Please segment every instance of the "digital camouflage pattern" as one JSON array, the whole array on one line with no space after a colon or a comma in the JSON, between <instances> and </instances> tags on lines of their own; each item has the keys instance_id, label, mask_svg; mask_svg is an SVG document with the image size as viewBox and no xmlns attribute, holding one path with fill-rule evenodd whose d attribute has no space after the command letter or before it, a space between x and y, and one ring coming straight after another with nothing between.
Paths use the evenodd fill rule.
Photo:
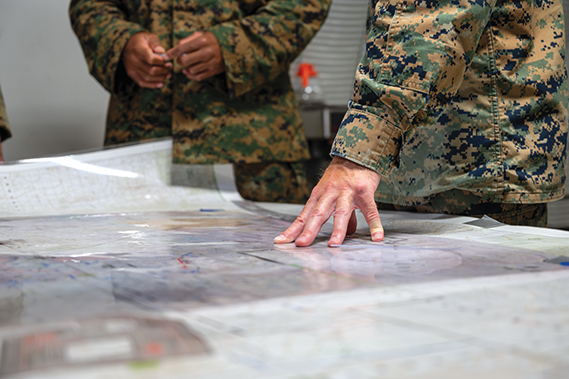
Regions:
<instances>
[{"instance_id":1,"label":"digital camouflage pattern","mask_svg":"<svg viewBox=\"0 0 569 379\"><path fill-rule=\"evenodd\" d=\"M396 204L377 202L377 206L379 210L393 210L409 212L428 213L441 213L453 215L466 215L474 217L481 217L485 215L499 222L510 225L518 225L538 227L546 227L548 222L547 203L542 203L528 204L498 203L485 201L472 192L461 190L451 190L435 194L415 204L400 205Z\"/></svg>"},{"instance_id":2,"label":"digital camouflage pattern","mask_svg":"<svg viewBox=\"0 0 569 379\"><path fill-rule=\"evenodd\" d=\"M238 191L243 198L257 201L268 202L290 203L303 204L308 200L309 192L308 188L305 168L302 162L273 162L269 163L234 164L234 173Z\"/></svg>"},{"instance_id":3,"label":"digital camouflage pattern","mask_svg":"<svg viewBox=\"0 0 569 379\"><path fill-rule=\"evenodd\" d=\"M115 0L72 0L69 9L72 26L83 48L91 73L111 94L107 122L105 145L173 135L173 162L178 163L222 163L293 162L310 157L288 72L290 64L308 43L323 22L331 0ZM174 63L173 76L161 90L142 89L128 77L121 62L121 53L130 36L144 30L155 33L166 50L178 44L180 40L199 30L210 30L220 42L226 73L201 82L192 81L186 78L178 64Z\"/></svg>"},{"instance_id":4,"label":"digital camouflage pattern","mask_svg":"<svg viewBox=\"0 0 569 379\"><path fill-rule=\"evenodd\" d=\"M562 198L564 193L567 140L567 103L569 95L566 70L564 24L561 0L540 1L534 0L460 0L382 1L372 0L368 21L367 51L358 68L353 98L335 141L331 152L375 170L383 176L375 198L384 202L412 205L430 201L430 195L456 190L469 191L485 201L500 203L523 203L544 202Z\"/></svg>"},{"instance_id":5,"label":"digital camouflage pattern","mask_svg":"<svg viewBox=\"0 0 569 379\"><path fill-rule=\"evenodd\" d=\"M0 90L0 142L5 140L11 137L11 133L10 129L6 112L5 105L2 94L1 89Z\"/></svg>"}]
</instances>

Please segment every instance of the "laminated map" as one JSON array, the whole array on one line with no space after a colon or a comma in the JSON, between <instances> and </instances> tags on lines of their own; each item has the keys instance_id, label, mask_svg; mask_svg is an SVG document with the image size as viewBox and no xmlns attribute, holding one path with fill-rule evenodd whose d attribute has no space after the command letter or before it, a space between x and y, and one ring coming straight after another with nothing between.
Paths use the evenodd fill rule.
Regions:
<instances>
[{"instance_id":1,"label":"laminated map","mask_svg":"<svg viewBox=\"0 0 569 379\"><path fill-rule=\"evenodd\" d=\"M569 376L569 232L551 229L506 226L491 219L391 212L380 212L385 231L384 242L372 242L360 213L358 231L338 247L327 247L332 221L327 222L311 247L298 248L293 244L275 245L272 239L287 228L303 207L299 205L258 203L243 200L236 191L231 165L171 165L171 140L167 139L97 151L28 160L0 166L0 378L423 378L506 377L517 378L560 378Z\"/></svg>"}]
</instances>

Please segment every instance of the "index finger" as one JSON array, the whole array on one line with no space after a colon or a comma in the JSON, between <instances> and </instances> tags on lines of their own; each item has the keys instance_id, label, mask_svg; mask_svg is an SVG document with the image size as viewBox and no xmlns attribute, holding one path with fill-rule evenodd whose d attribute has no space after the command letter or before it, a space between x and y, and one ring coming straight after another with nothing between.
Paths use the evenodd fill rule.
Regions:
<instances>
[{"instance_id":1,"label":"index finger","mask_svg":"<svg viewBox=\"0 0 569 379\"><path fill-rule=\"evenodd\" d=\"M195 42L200 35L198 32L197 32L181 40L178 45L168 50L164 55L164 60L172 60L177 58L185 54L187 54L197 50L200 48L200 44Z\"/></svg>"},{"instance_id":2,"label":"index finger","mask_svg":"<svg viewBox=\"0 0 569 379\"><path fill-rule=\"evenodd\" d=\"M316 204L312 209L306 218L304 227L300 235L295 242L296 246L302 247L309 246L314 240L324 224L325 224L334 212L337 204L338 196L334 193L330 194L325 194L319 198Z\"/></svg>"},{"instance_id":3,"label":"index finger","mask_svg":"<svg viewBox=\"0 0 569 379\"><path fill-rule=\"evenodd\" d=\"M283 232L278 236L274 238L274 243L288 243L292 242L301 234L305 227L308 216L312 213L312 209L316 206L317 201L312 198L310 198L304 207L299 215L291 225Z\"/></svg>"}]
</instances>

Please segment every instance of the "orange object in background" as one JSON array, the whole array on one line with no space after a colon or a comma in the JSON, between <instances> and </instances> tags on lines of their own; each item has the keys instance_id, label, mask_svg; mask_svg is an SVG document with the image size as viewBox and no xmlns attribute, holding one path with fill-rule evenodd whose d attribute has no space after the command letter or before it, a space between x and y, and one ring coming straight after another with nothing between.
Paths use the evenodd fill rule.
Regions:
<instances>
[{"instance_id":1,"label":"orange object in background","mask_svg":"<svg viewBox=\"0 0 569 379\"><path fill-rule=\"evenodd\" d=\"M296 76L302 78L302 83L301 81L303 87L308 87L309 83L309 79L312 77L316 77L318 74L313 65L309 63L301 63L298 67L297 71Z\"/></svg>"}]
</instances>

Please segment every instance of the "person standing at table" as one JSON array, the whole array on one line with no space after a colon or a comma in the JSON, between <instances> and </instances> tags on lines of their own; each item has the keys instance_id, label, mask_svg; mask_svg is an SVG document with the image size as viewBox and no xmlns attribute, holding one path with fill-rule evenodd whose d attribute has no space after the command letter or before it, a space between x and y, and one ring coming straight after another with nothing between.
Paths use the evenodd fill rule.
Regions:
<instances>
[{"instance_id":1,"label":"person standing at table","mask_svg":"<svg viewBox=\"0 0 569 379\"><path fill-rule=\"evenodd\" d=\"M71 23L83 49L91 73L111 95L108 111L105 144L109 145L168 136L173 136L173 162L198 164L233 163L239 192L246 199L262 201L304 203L308 196L303 160L310 158L295 96L288 73L290 64L300 53L315 34L325 19L331 0L151 0L143 2L130 0L72 0L69 9Z\"/></svg>"},{"instance_id":2,"label":"person standing at table","mask_svg":"<svg viewBox=\"0 0 569 379\"><path fill-rule=\"evenodd\" d=\"M400 209L471 216L488 215L506 224L544 226L547 222L547 202L563 199L566 176L568 90L562 1L493 0L385 1L372 0L370 4L366 53L357 70L354 94L331 151L333 159L297 220L284 232L275 238L276 243L295 242L298 247L311 244L324 222L334 213L334 229L328 245L340 245L347 234L356 231L355 209L361 210L369 225L372 241L382 241L384 232L374 198L379 200Z\"/></svg>"}]
</instances>

